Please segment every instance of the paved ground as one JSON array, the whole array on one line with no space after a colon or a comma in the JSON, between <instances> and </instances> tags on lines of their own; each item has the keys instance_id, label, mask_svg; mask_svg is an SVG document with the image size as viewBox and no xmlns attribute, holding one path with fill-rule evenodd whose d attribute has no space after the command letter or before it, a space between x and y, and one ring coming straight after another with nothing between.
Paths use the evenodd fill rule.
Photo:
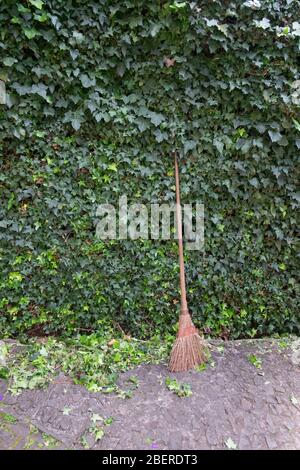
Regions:
<instances>
[{"instance_id":1,"label":"paved ground","mask_svg":"<svg viewBox=\"0 0 300 470\"><path fill-rule=\"evenodd\" d=\"M284 348L279 341L271 340L243 341L222 343L212 342L212 363L204 370L170 375L165 365L144 365L122 375L120 379L121 396L91 393L82 387L74 384L65 376L59 375L47 390L27 391L16 397L7 394L5 381L0 381L0 449L61 449L65 448L126 449L167 449L171 450L190 449L218 449L234 447L241 449L300 449L300 339L296 339L289 348ZM167 388L164 380L169 376L189 385L192 392L191 396L181 398ZM125 398L129 389L134 389L131 398Z\"/></svg>"}]
</instances>

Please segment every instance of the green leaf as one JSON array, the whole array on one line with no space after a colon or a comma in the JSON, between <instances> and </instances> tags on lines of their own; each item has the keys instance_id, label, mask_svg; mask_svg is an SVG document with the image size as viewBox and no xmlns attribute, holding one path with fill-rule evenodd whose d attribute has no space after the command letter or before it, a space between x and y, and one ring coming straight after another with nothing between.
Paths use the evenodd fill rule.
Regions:
<instances>
[{"instance_id":1,"label":"green leaf","mask_svg":"<svg viewBox=\"0 0 300 470\"><path fill-rule=\"evenodd\" d=\"M299 403L298 399L293 395L291 395L290 398L291 403L292 403L296 408Z\"/></svg>"},{"instance_id":2,"label":"green leaf","mask_svg":"<svg viewBox=\"0 0 300 470\"><path fill-rule=\"evenodd\" d=\"M280 132L276 131L270 131L269 129L268 133L272 142L279 142L282 138L282 134Z\"/></svg>"},{"instance_id":3,"label":"green leaf","mask_svg":"<svg viewBox=\"0 0 300 470\"><path fill-rule=\"evenodd\" d=\"M39 35L39 32L35 29L24 29L24 33L25 35L28 39L32 39L38 35Z\"/></svg>"},{"instance_id":4,"label":"green leaf","mask_svg":"<svg viewBox=\"0 0 300 470\"><path fill-rule=\"evenodd\" d=\"M296 130L300 132L300 124L297 120L293 118L293 122L296 129Z\"/></svg>"},{"instance_id":5,"label":"green leaf","mask_svg":"<svg viewBox=\"0 0 300 470\"><path fill-rule=\"evenodd\" d=\"M149 125L147 120L141 117L139 119L138 117L135 121L140 131L140 132L144 132L149 126Z\"/></svg>"},{"instance_id":6,"label":"green leaf","mask_svg":"<svg viewBox=\"0 0 300 470\"><path fill-rule=\"evenodd\" d=\"M161 132L158 128L156 131L155 129L154 135L156 139L156 141L160 143L161 142L168 139L168 134L164 132Z\"/></svg>"},{"instance_id":7,"label":"green leaf","mask_svg":"<svg viewBox=\"0 0 300 470\"><path fill-rule=\"evenodd\" d=\"M21 19L15 16L13 18L12 16L11 23L14 24L21 24Z\"/></svg>"},{"instance_id":8,"label":"green leaf","mask_svg":"<svg viewBox=\"0 0 300 470\"><path fill-rule=\"evenodd\" d=\"M184 152L187 153L192 150L195 149L195 148L197 144L194 140L188 140L184 142Z\"/></svg>"},{"instance_id":9,"label":"green leaf","mask_svg":"<svg viewBox=\"0 0 300 470\"><path fill-rule=\"evenodd\" d=\"M7 204L7 209L10 210L13 206L15 203L15 194L13 193L11 193L10 197Z\"/></svg>"},{"instance_id":10,"label":"green leaf","mask_svg":"<svg viewBox=\"0 0 300 470\"><path fill-rule=\"evenodd\" d=\"M169 7L171 10L175 10L175 11L185 8L185 7L187 3L188 2L179 2L175 1L174 3L169 5Z\"/></svg>"},{"instance_id":11,"label":"green leaf","mask_svg":"<svg viewBox=\"0 0 300 470\"><path fill-rule=\"evenodd\" d=\"M217 26L219 25L218 20L214 19L210 19L206 18L205 19L206 22L208 27Z\"/></svg>"},{"instance_id":12,"label":"green leaf","mask_svg":"<svg viewBox=\"0 0 300 470\"><path fill-rule=\"evenodd\" d=\"M3 59L3 64L6 66L11 67L14 63L18 62L18 60L12 57L7 57Z\"/></svg>"},{"instance_id":13,"label":"green leaf","mask_svg":"<svg viewBox=\"0 0 300 470\"><path fill-rule=\"evenodd\" d=\"M202 372L206 370L207 368L207 364L203 363L199 365L197 365L195 366L195 370L198 372Z\"/></svg>"},{"instance_id":14,"label":"green leaf","mask_svg":"<svg viewBox=\"0 0 300 470\"><path fill-rule=\"evenodd\" d=\"M260 369L262 368L262 361L260 357L259 359L256 355L252 354L249 354L248 357L249 362L257 368Z\"/></svg>"},{"instance_id":15,"label":"green leaf","mask_svg":"<svg viewBox=\"0 0 300 470\"><path fill-rule=\"evenodd\" d=\"M49 17L48 17L47 13L42 13L44 14L38 14L40 15L36 14L34 15L34 19L38 21L39 22L43 23L47 21Z\"/></svg>"},{"instance_id":16,"label":"green leaf","mask_svg":"<svg viewBox=\"0 0 300 470\"><path fill-rule=\"evenodd\" d=\"M152 37L156 36L160 30L161 30L162 26L159 22L158 24L153 24L150 28L150 33Z\"/></svg>"},{"instance_id":17,"label":"green leaf","mask_svg":"<svg viewBox=\"0 0 300 470\"><path fill-rule=\"evenodd\" d=\"M237 446L235 442L230 438L228 438L225 442L226 447L229 449L233 450L237 449Z\"/></svg>"},{"instance_id":18,"label":"green leaf","mask_svg":"<svg viewBox=\"0 0 300 470\"><path fill-rule=\"evenodd\" d=\"M257 26L263 29L267 29L271 26L270 21L268 18L264 17L261 21L255 20L255 22L256 26Z\"/></svg>"},{"instance_id":19,"label":"green leaf","mask_svg":"<svg viewBox=\"0 0 300 470\"><path fill-rule=\"evenodd\" d=\"M222 154L224 147L224 143L217 139L214 139L213 141L213 145L216 147L220 154Z\"/></svg>"},{"instance_id":20,"label":"green leaf","mask_svg":"<svg viewBox=\"0 0 300 470\"><path fill-rule=\"evenodd\" d=\"M105 434L103 429L101 428L96 427L93 432L95 439L96 442L102 439L104 435Z\"/></svg>"},{"instance_id":21,"label":"green leaf","mask_svg":"<svg viewBox=\"0 0 300 470\"><path fill-rule=\"evenodd\" d=\"M73 31L73 37L77 40L75 41L79 44L83 43L84 39L84 35L81 33L77 31Z\"/></svg>"},{"instance_id":22,"label":"green leaf","mask_svg":"<svg viewBox=\"0 0 300 470\"><path fill-rule=\"evenodd\" d=\"M150 115L150 119L151 121L156 127L160 125L164 120L164 116L161 114L156 113L152 112Z\"/></svg>"},{"instance_id":23,"label":"green leaf","mask_svg":"<svg viewBox=\"0 0 300 470\"><path fill-rule=\"evenodd\" d=\"M95 78L90 79L90 77L88 75L84 74L80 76L80 79L82 84L85 88L89 88L90 87L95 86L96 83Z\"/></svg>"},{"instance_id":24,"label":"green leaf","mask_svg":"<svg viewBox=\"0 0 300 470\"><path fill-rule=\"evenodd\" d=\"M22 13L29 13L30 11L30 9L19 3L18 2L17 7L19 12Z\"/></svg>"},{"instance_id":25,"label":"green leaf","mask_svg":"<svg viewBox=\"0 0 300 470\"><path fill-rule=\"evenodd\" d=\"M108 169L112 171L116 172L118 171L117 166L117 164L116 163L112 163L108 165Z\"/></svg>"},{"instance_id":26,"label":"green leaf","mask_svg":"<svg viewBox=\"0 0 300 470\"><path fill-rule=\"evenodd\" d=\"M71 407L65 406L62 412L64 416L65 415L67 416L71 413L69 412L73 409Z\"/></svg>"},{"instance_id":27,"label":"green leaf","mask_svg":"<svg viewBox=\"0 0 300 470\"><path fill-rule=\"evenodd\" d=\"M227 36L228 32L228 25L224 24L218 24L217 26L218 30L222 32L223 34Z\"/></svg>"},{"instance_id":28,"label":"green leaf","mask_svg":"<svg viewBox=\"0 0 300 470\"><path fill-rule=\"evenodd\" d=\"M48 87L42 83L38 83L40 84L34 85L33 84L31 89L32 93L35 93L44 98L47 100L47 93Z\"/></svg>"},{"instance_id":29,"label":"green leaf","mask_svg":"<svg viewBox=\"0 0 300 470\"><path fill-rule=\"evenodd\" d=\"M21 273L17 272L10 272L9 275L9 280L13 282L21 282L23 279L23 277Z\"/></svg>"},{"instance_id":30,"label":"green leaf","mask_svg":"<svg viewBox=\"0 0 300 470\"><path fill-rule=\"evenodd\" d=\"M298 22L293 22L292 25L293 30L292 32L293 36L298 36L299 38L300 34L300 23Z\"/></svg>"},{"instance_id":31,"label":"green leaf","mask_svg":"<svg viewBox=\"0 0 300 470\"><path fill-rule=\"evenodd\" d=\"M97 421L103 421L103 417L100 415L96 413L93 413L92 418L91 416L91 420L95 425Z\"/></svg>"},{"instance_id":32,"label":"green leaf","mask_svg":"<svg viewBox=\"0 0 300 470\"><path fill-rule=\"evenodd\" d=\"M29 3L34 6L38 9L42 9L44 4L44 1L42 0L29 0Z\"/></svg>"}]
</instances>

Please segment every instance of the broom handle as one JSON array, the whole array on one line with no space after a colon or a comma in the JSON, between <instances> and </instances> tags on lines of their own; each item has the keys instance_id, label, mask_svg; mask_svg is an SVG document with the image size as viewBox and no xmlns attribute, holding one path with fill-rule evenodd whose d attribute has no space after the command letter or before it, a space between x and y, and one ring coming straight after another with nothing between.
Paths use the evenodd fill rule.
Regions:
<instances>
[{"instance_id":1,"label":"broom handle","mask_svg":"<svg viewBox=\"0 0 300 470\"><path fill-rule=\"evenodd\" d=\"M178 243L179 254L180 276L181 303L181 313L188 313L188 310L186 294L185 274L184 259L183 250L182 227L182 215L180 199L180 191L179 174L177 157L175 152L175 170L176 192L176 217L177 221Z\"/></svg>"}]
</instances>

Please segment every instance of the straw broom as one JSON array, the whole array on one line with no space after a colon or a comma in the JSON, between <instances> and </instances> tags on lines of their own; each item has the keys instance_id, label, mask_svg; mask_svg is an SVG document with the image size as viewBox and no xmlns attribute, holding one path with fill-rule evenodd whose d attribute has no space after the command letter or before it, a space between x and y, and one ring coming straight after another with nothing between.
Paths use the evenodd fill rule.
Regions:
<instances>
[{"instance_id":1,"label":"straw broom","mask_svg":"<svg viewBox=\"0 0 300 470\"><path fill-rule=\"evenodd\" d=\"M193 323L190 315L188 309L186 293L185 273L183 251L182 228L182 215L180 201L180 197L179 174L177 158L175 153L175 169L176 191L176 212L178 239L180 274L181 306L179 321L179 328L176 340L172 349L169 364L169 370L175 372L186 371L204 362L207 358L206 348L205 343L199 335L197 330Z\"/></svg>"}]
</instances>

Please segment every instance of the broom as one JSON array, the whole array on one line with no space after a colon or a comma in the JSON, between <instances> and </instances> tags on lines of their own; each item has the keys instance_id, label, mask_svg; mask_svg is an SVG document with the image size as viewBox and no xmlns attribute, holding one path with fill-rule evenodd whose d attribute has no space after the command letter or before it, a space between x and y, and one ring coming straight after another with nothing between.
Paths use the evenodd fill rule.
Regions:
<instances>
[{"instance_id":1,"label":"broom","mask_svg":"<svg viewBox=\"0 0 300 470\"><path fill-rule=\"evenodd\" d=\"M188 309L186 294L185 273L183 251L182 228L182 217L180 201L179 176L177 157L175 152L175 169L176 191L176 212L178 239L180 274L181 306L179 321L179 328L176 340L172 349L169 364L169 370L175 372L186 371L204 362L207 358L205 342L200 337L196 328L193 323L190 315Z\"/></svg>"}]
</instances>

